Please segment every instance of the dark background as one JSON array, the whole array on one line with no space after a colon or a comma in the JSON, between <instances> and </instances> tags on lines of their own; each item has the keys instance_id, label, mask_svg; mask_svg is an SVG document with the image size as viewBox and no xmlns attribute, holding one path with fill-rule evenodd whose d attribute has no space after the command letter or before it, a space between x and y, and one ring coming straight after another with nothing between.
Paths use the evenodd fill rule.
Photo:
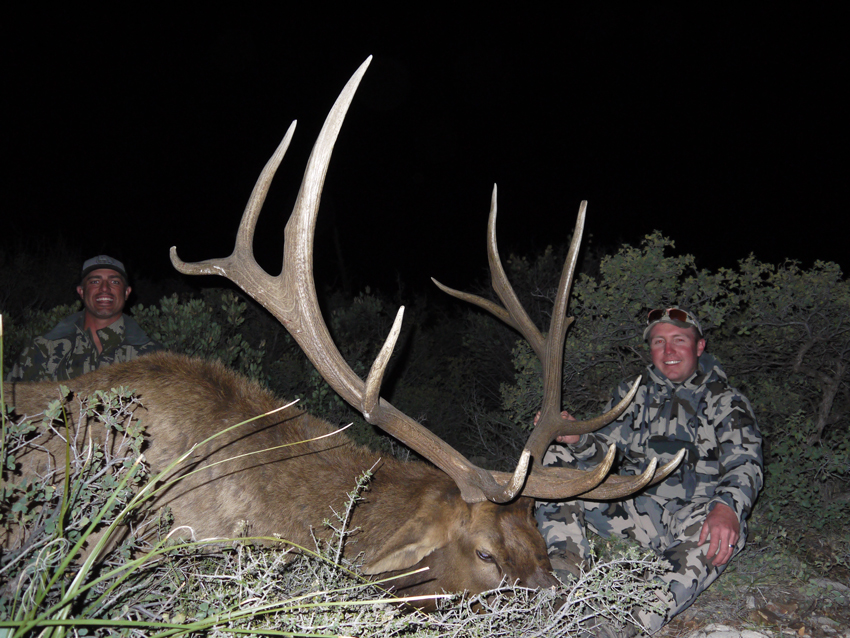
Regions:
<instances>
[{"instance_id":1,"label":"dark background","mask_svg":"<svg viewBox=\"0 0 850 638\"><path fill-rule=\"evenodd\" d=\"M4 146L3 249L14 252L62 240L87 257L104 251L124 259L135 276L153 280L173 276L167 250L173 244L187 261L229 254L237 224L256 177L293 119L300 121L261 220L256 250L267 269L278 270L282 231L315 136L344 82L370 53L375 57L348 115L328 175L319 226L317 269L331 286L425 289L432 275L451 285L466 286L485 269L485 229L492 184L499 183L499 236L502 255L566 241L581 199L589 200L587 231L596 247L612 247L658 229L707 268L730 267L751 252L764 261L823 259L846 263L844 216L847 172L846 21L823 9L641 3L630 5L586 3L551 12L513 9L501 15L493 4L466 15L433 7L342 15L328 7L315 10L179 8L119 5L98 13L66 5L50 11L14 11L3 20Z\"/></svg>"}]
</instances>

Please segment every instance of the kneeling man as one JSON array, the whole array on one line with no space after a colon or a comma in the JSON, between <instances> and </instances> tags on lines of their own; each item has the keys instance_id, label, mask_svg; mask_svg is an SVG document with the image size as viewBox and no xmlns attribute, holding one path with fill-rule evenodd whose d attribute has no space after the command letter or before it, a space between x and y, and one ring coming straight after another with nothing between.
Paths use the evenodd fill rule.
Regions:
<instances>
[{"instance_id":1,"label":"kneeling man","mask_svg":"<svg viewBox=\"0 0 850 638\"><path fill-rule=\"evenodd\" d=\"M539 503L536 515L551 555L571 553L586 560L590 553L586 527L604 537L614 536L636 540L664 557L673 567L663 578L671 586L666 617L640 610L635 615L651 633L684 609L722 573L731 558L745 546L748 517L763 482L762 441L749 400L729 384L725 373L713 357L704 352L706 343L695 315L677 307L650 311L643 337L649 344L652 364L644 375L633 403L619 418L593 434L562 436L550 447L544 459L544 465L590 468L603 459L610 444L617 447L620 474L639 474L653 456L666 463L683 447L687 452L680 466L664 481L624 501L598 502L575 500L559 503ZM618 385L609 408L627 394L633 378ZM561 416L573 419L566 411Z\"/></svg>"}]
</instances>

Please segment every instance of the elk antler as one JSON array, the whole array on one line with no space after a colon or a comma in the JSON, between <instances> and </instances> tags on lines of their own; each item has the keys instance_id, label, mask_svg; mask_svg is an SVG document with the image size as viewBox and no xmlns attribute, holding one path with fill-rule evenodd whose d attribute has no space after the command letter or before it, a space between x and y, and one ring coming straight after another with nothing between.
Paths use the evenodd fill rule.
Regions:
<instances>
[{"instance_id":1,"label":"elk antler","mask_svg":"<svg viewBox=\"0 0 850 638\"><path fill-rule=\"evenodd\" d=\"M544 389L542 407L538 421L524 448L523 454L528 454L535 460L523 494L540 498L565 498L556 494L561 481L560 468L543 468L542 459L550 443L558 436L590 433L613 421L623 413L636 394L640 378L635 381L627 395L607 413L585 421L568 421L561 417L562 368L566 331L575 318L565 316L585 222L587 201L581 202L571 243L559 283L548 334L544 337L525 311L508 280L499 256L496 238L497 188L494 184L488 227L487 247L492 286L505 308L482 297L450 288L432 278L435 284L447 294L481 307L514 328L527 340L542 364ZM683 451L655 474L657 462L654 458L642 475L634 477L609 476L604 483L593 489L595 479L578 477L573 480L583 488L580 492L584 498L608 499L621 497L638 490L651 482L656 483L666 477L678 464L683 456ZM614 459L615 447L610 446L604 464ZM499 473L495 473L498 481L501 477Z\"/></svg>"},{"instance_id":2,"label":"elk antler","mask_svg":"<svg viewBox=\"0 0 850 638\"><path fill-rule=\"evenodd\" d=\"M400 440L448 474L457 484L465 501L476 502L488 499L495 502L508 502L522 492L531 456L528 450L524 451L514 474L492 473L477 467L427 429L379 397L380 383L400 329L403 307L399 311L391 331L365 382L350 368L333 342L321 315L312 272L313 238L323 184L335 141L354 94L370 62L371 56L359 68L345 86L330 112L312 150L292 214L285 230L283 271L275 278L262 269L253 257L252 246L256 222L272 180L294 133L295 121L259 176L242 216L233 252L229 257L187 264L178 258L175 247L171 248L171 262L182 274L218 274L230 279L270 311L290 333L329 385L351 405L363 413L365 419ZM592 473L562 467L540 482L540 494L526 486L525 493L546 498L565 498L590 490L605 478L614 457L610 454ZM628 494L649 482L653 472L648 470L643 476L609 481L611 494ZM556 496L549 481L560 476L561 484Z\"/></svg>"}]
</instances>

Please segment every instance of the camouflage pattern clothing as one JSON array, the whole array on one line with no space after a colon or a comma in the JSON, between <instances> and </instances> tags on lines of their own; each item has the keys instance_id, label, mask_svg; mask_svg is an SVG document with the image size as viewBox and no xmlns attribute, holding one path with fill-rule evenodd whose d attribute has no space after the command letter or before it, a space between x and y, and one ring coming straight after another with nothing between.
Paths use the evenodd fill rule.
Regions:
<instances>
[{"instance_id":1,"label":"camouflage pattern clothing","mask_svg":"<svg viewBox=\"0 0 850 638\"><path fill-rule=\"evenodd\" d=\"M552 445L544 458L544 465L578 467L586 470L602 461L610 443L618 448L619 474L638 475L655 456L661 464L672 459L681 448L687 449L683 462L666 480L623 502L570 501L563 503L539 503L536 515L551 555L570 552L585 560L591 553L585 533L586 526L603 537L614 536L636 540L668 560L673 567L662 579L670 585L670 593L664 601L670 610L665 618L642 610L634 614L652 633L689 605L726 567L714 567L707 556L707 544L699 546L699 537L705 517L718 502L728 505L736 514L741 527L735 555L745 546L747 519L763 482L762 439L749 401L728 383L726 376L713 356L703 353L693 376L676 385L650 365L631 406L615 421L591 435L583 435L575 445ZM634 379L618 385L609 408L626 395Z\"/></svg>"},{"instance_id":2,"label":"camouflage pattern clothing","mask_svg":"<svg viewBox=\"0 0 850 638\"><path fill-rule=\"evenodd\" d=\"M84 328L84 311L80 311L60 321L51 331L34 339L23 351L7 377L7 381L40 381L45 380L62 381L77 377L107 365L132 360L142 355L162 349L161 345L151 339L131 317L122 314L120 318L108 326L97 331L103 350L98 352L90 332Z\"/></svg>"}]
</instances>

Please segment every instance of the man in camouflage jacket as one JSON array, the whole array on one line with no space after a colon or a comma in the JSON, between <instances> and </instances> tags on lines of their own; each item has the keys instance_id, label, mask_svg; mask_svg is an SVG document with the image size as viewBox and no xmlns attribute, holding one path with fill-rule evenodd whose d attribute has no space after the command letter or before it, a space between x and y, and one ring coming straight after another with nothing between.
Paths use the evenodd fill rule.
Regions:
<instances>
[{"instance_id":1,"label":"man in camouflage jacket","mask_svg":"<svg viewBox=\"0 0 850 638\"><path fill-rule=\"evenodd\" d=\"M35 338L23 351L7 377L7 381L67 380L90 372L100 367L133 359L162 348L147 336L135 320L122 312L131 291L124 266L121 262L102 254L84 262L81 283L76 289L84 304L84 310L65 318L46 334Z\"/></svg>"},{"instance_id":2,"label":"man in camouflage jacket","mask_svg":"<svg viewBox=\"0 0 850 638\"><path fill-rule=\"evenodd\" d=\"M627 500L611 502L574 501L539 504L536 515L556 568L565 555L585 560L591 555L585 527L601 535L633 539L657 552L673 566L662 578L671 588L662 598L669 611L664 615L635 609L635 617L652 633L685 608L721 574L731 557L744 548L749 514L763 482L762 441L749 400L728 384L726 375L712 355L704 353L705 344L699 324L692 314L677 308L651 311L644 337L649 342L653 363L642 379L635 400L619 418L591 435L560 436L544 457L544 465L590 468L603 459L609 445L617 446L621 474L640 474L654 456L662 463L671 460L682 447L687 452L680 466L664 481ZM618 385L609 408L627 394L634 379Z\"/></svg>"}]
</instances>

